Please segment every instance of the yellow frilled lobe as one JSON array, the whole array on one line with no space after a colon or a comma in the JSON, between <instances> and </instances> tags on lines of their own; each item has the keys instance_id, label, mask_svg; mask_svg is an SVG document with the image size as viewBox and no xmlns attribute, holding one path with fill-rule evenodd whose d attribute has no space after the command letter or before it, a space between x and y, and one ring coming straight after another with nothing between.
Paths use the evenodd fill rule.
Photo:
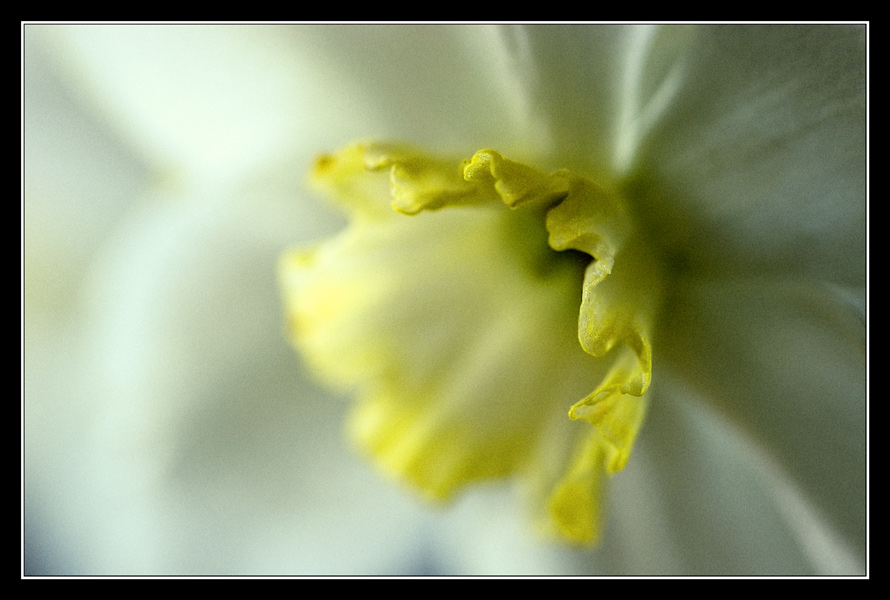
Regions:
<instances>
[{"instance_id":1,"label":"yellow frilled lobe","mask_svg":"<svg viewBox=\"0 0 890 600\"><path fill-rule=\"evenodd\" d=\"M608 476L624 468L644 418L652 368L651 334L661 292L661 272L634 226L620 197L577 174L564 170L548 173L508 159L491 150L481 150L468 160L444 160L395 144L358 143L316 161L311 182L346 212L351 222L341 234L309 250L294 250L281 259L280 272L289 336L308 364L327 382L358 397L347 428L353 440L382 470L434 499L446 500L471 481L514 474L526 481L537 520L558 537L577 544L597 541L603 522L603 494Z\"/></svg>"}]
</instances>

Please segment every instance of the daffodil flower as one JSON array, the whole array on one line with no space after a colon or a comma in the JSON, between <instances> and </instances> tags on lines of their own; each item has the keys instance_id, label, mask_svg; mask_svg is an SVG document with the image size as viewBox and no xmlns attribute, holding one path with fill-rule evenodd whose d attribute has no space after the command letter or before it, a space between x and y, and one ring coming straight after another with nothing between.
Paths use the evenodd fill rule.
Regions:
<instances>
[{"instance_id":1,"label":"daffodil flower","mask_svg":"<svg viewBox=\"0 0 890 600\"><path fill-rule=\"evenodd\" d=\"M149 574L858 574L865 564L864 37L863 27L75 26L25 27L25 563L34 573ZM373 464L432 498L455 498L447 511L431 511L353 458L337 431L345 405L307 382L283 336L274 261L288 243L300 247L281 262L290 321L306 362L329 382L363 398L346 422ZM556 544L541 543L495 475L521 480L533 521L555 536ZM317 155L312 180L351 222L338 234L342 219L304 191L300 177Z\"/></svg>"},{"instance_id":2,"label":"daffodil flower","mask_svg":"<svg viewBox=\"0 0 890 600\"><path fill-rule=\"evenodd\" d=\"M796 530L814 557L820 552L800 521L810 518L854 565L864 526L864 376L861 314L845 293L864 288L864 48L860 29L832 27L670 27L637 29L551 28L507 31L514 61L499 77L525 85L528 125L454 158L387 141L358 142L316 160L311 179L351 220L344 233L316 247L287 254L280 265L290 336L321 377L359 397L348 426L352 439L383 471L435 499L449 499L471 482L515 473L526 483L536 520L559 538L579 544L598 541L603 527L606 480L626 467L642 427L660 428L645 418L648 409L686 386L706 410L727 416L785 487L777 505L812 491L818 504L786 506L785 525ZM597 46L603 37L619 42L620 52L540 60L563 49ZM846 421L854 426L830 441L806 425L812 410L822 411L827 426ZM841 532L822 526L821 514L842 507ZM828 473L845 483L831 491L823 484ZM499 151L496 142L515 148L520 160ZM811 335L827 336L821 349L809 345ZM665 460L663 478L683 467ZM483 117L470 109L466 121Z\"/></svg>"},{"instance_id":3,"label":"daffodil flower","mask_svg":"<svg viewBox=\"0 0 890 600\"><path fill-rule=\"evenodd\" d=\"M623 469L644 416L651 373L651 330L661 303L663 268L635 229L622 199L572 172L543 173L484 149L465 161L432 160L404 147L359 144L317 162L315 177L346 203L354 224L344 236L315 250L288 255L282 266L293 337L315 367L330 380L361 388L363 397L350 425L356 437L389 471L410 481L433 498L448 498L466 482L528 469L554 487L546 494L556 529L569 540L587 542L598 538L603 475ZM568 415L594 424L593 429L573 427L560 406L567 398L578 397ZM398 215L445 208L442 214L411 219ZM368 175L379 170L389 171L390 177ZM584 390L593 378L596 389Z\"/></svg>"}]
</instances>

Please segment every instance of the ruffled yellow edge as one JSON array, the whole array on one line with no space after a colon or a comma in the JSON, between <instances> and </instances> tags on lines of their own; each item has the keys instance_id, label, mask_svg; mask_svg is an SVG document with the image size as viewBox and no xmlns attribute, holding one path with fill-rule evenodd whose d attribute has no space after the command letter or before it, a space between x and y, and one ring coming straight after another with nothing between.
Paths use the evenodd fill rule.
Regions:
<instances>
[{"instance_id":1,"label":"ruffled yellow edge","mask_svg":"<svg viewBox=\"0 0 890 600\"><path fill-rule=\"evenodd\" d=\"M563 170L548 173L508 159L490 149L479 150L470 160L456 161L430 157L407 146L392 144L358 143L317 161L312 178L316 185L344 204L354 219L379 219L385 209L377 196L369 197L366 184L356 182L368 172L389 171L390 209L408 215L456 206L502 203L511 209L534 205L545 213L549 247L557 251L573 250L587 253L593 259L585 271L578 323L578 337L583 350L598 358L613 356L611 368L597 389L569 409L570 419L588 421L595 429L576 447L567 468L552 488L548 502L552 528L564 540L582 544L597 542L602 526L602 496L607 476L620 470L626 465L646 412L645 394L651 382L652 362L651 332L661 288L661 273L642 239L634 235L634 229L620 196L571 171Z\"/></svg>"}]
</instances>

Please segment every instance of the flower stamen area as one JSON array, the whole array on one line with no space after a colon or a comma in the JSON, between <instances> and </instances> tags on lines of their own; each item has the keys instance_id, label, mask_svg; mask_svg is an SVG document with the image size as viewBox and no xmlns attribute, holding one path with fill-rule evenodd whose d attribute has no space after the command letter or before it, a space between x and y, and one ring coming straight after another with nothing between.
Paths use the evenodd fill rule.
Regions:
<instances>
[{"instance_id":1,"label":"flower stamen area","mask_svg":"<svg viewBox=\"0 0 890 600\"><path fill-rule=\"evenodd\" d=\"M603 525L603 493L608 476L624 468L644 418L652 369L652 332L661 294L662 274L620 195L568 170L545 172L485 149L463 161L431 157L412 148L394 144L356 143L317 161L312 181L348 214L351 225L337 237L309 250L292 251L282 259L280 271L291 340L321 376L359 396L349 427L352 438L386 472L435 499L446 499L471 481L514 473L527 482L540 521L560 538L577 544L597 541Z\"/></svg>"}]
</instances>

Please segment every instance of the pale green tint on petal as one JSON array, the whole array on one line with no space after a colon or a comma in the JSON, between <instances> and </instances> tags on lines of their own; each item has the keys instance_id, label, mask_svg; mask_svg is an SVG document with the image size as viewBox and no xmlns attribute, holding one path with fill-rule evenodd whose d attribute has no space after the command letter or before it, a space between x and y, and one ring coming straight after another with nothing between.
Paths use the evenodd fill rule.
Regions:
<instances>
[{"instance_id":1,"label":"pale green tint on petal","mask_svg":"<svg viewBox=\"0 0 890 600\"><path fill-rule=\"evenodd\" d=\"M808 499L834 536L850 549L855 562L864 562L866 498L865 329L858 312L830 288L816 284L802 284L763 279L752 279L735 283L701 283L686 285L666 310L659 340L663 347L662 364L749 436L776 465L771 471L788 473L789 489L801 491L795 495Z\"/></svg>"},{"instance_id":2,"label":"pale green tint on petal","mask_svg":"<svg viewBox=\"0 0 890 600\"><path fill-rule=\"evenodd\" d=\"M712 26L696 31L694 51L688 60L684 85L633 161L641 180L638 190L642 213L669 251L685 254L696 267L718 273L794 273L850 286L865 284L865 28L861 26L787 26Z\"/></svg>"}]
</instances>

